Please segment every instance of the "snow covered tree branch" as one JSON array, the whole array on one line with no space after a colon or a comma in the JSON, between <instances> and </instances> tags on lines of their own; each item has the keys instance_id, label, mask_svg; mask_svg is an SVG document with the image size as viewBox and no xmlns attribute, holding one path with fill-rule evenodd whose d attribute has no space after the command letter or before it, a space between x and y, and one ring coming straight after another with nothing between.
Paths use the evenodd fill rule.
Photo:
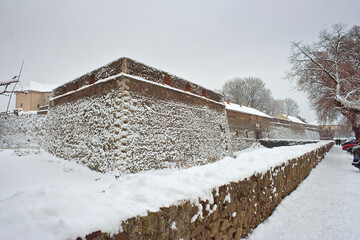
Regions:
<instances>
[{"instance_id":1,"label":"snow covered tree branch","mask_svg":"<svg viewBox=\"0 0 360 240\"><path fill-rule=\"evenodd\" d=\"M14 90L9 90L10 86L13 84L15 84L19 82L18 76L14 76L12 79L5 81L0 82L0 95L5 94L3 95L10 93L14 92L12 91Z\"/></svg>"},{"instance_id":2,"label":"snow covered tree branch","mask_svg":"<svg viewBox=\"0 0 360 240\"><path fill-rule=\"evenodd\" d=\"M299 89L305 92L321 120L328 119L333 119L339 112L347 117L352 123L354 131L359 131L360 124L359 117L353 117L360 114L360 41L360 26L355 26L347 31L345 25L338 24L333 26L331 31L324 30L320 32L319 41L309 45L298 42L292 43L292 53L290 59L292 66L291 72L288 74L288 78L295 81ZM357 137L360 137L360 133L356 132Z\"/></svg>"}]
</instances>

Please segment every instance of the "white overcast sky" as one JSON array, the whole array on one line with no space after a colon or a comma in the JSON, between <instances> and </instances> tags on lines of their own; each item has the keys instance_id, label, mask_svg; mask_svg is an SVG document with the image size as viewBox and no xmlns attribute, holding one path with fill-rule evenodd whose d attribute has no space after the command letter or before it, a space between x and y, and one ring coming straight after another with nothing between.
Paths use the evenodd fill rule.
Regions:
<instances>
[{"instance_id":1,"label":"white overcast sky","mask_svg":"<svg viewBox=\"0 0 360 240\"><path fill-rule=\"evenodd\" d=\"M310 110L305 95L295 90L293 84L283 78L289 69L290 41L302 41L309 43L317 40L319 31L336 23L346 23L349 27L360 24L360 0L304 0L300 1L280 0L177 0L127 0L0 0L0 81L8 80L19 72L21 61L25 61L21 78L25 85L29 80L49 84L62 84L121 57L125 56L179 76L210 89L220 89L226 81L235 77L247 77L252 76L261 78L271 90L275 98L280 99L287 97L293 98L299 104L302 116L311 122L316 118L314 112ZM0 111L4 110L8 98L0 97Z\"/></svg>"}]
</instances>

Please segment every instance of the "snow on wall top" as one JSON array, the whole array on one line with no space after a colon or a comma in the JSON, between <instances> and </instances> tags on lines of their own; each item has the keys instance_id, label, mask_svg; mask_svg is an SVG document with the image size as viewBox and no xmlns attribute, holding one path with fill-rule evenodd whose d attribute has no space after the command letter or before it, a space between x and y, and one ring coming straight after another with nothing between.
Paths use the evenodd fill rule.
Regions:
<instances>
[{"instance_id":1,"label":"snow on wall top","mask_svg":"<svg viewBox=\"0 0 360 240\"><path fill-rule=\"evenodd\" d=\"M302 124L306 124L304 122L297 118L292 116L288 116L288 119L293 122Z\"/></svg>"},{"instance_id":2,"label":"snow on wall top","mask_svg":"<svg viewBox=\"0 0 360 240\"><path fill-rule=\"evenodd\" d=\"M293 116L290 116L285 114L281 114L277 116L277 118L282 119L288 121L290 121L296 123L302 124L306 124L306 123L302 121L298 118ZM314 124L309 124L312 125Z\"/></svg>"},{"instance_id":3,"label":"snow on wall top","mask_svg":"<svg viewBox=\"0 0 360 240\"><path fill-rule=\"evenodd\" d=\"M54 89L53 93L53 97L59 96L71 92L88 85L91 85L100 80L124 73L135 77L139 77L146 80L158 83L189 92L190 92L196 95L202 96L217 102L222 102L223 96L220 94L204 88L198 85L176 76L149 66L131 59L123 57L93 71Z\"/></svg>"},{"instance_id":4,"label":"snow on wall top","mask_svg":"<svg viewBox=\"0 0 360 240\"><path fill-rule=\"evenodd\" d=\"M274 118L256 109L249 107L244 106L242 105L240 106L239 104L229 103L226 102L225 105L227 110L230 110L245 113L253 115L255 115L268 118Z\"/></svg>"}]
</instances>

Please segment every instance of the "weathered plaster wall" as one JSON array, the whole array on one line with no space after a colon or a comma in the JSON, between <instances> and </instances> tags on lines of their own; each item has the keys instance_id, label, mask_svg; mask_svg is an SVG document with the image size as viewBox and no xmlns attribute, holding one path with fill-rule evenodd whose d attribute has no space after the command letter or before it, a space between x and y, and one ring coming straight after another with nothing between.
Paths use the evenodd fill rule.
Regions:
<instances>
[{"instance_id":1,"label":"weathered plaster wall","mask_svg":"<svg viewBox=\"0 0 360 240\"><path fill-rule=\"evenodd\" d=\"M0 148L17 148L22 147L39 148L41 145L46 133L45 127L44 127L47 116L30 113L22 114L18 115L13 114L0 116Z\"/></svg>"},{"instance_id":2,"label":"weathered plaster wall","mask_svg":"<svg viewBox=\"0 0 360 240\"><path fill-rule=\"evenodd\" d=\"M84 89L54 99L48 119L49 134L46 142L48 151L62 158L77 160L93 169L100 171L118 170L122 172L137 172L141 170L174 167L188 167L217 160L231 153L231 147L224 104L166 86L130 77L120 76L110 80L94 84Z\"/></svg>"},{"instance_id":3,"label":"weathered plaster wall","mask_svg":"<svg viewBox=\"0 0 360 240\"><path fill-rule=\"evenodd\" d=\"M243 181L224 185L212 190L212 199L201 201L197 204L193 204L187 201L176 206L165 207L157 212L149 212L147 216L142 216L131 218L121 224L123 232L110 236L109 234L98 231L86 236L87 240L113 239L120 240L177 239L182 239L186 240L191 239L207 240L212 239L216 240L239 239L246 236L272 213L281 200L288 195L308 176L310 172L323 158L326 153L334 144L330 143L316 150L305 154L301 157L289 160L288 162L270 169L264 174L256 173Z\"/></svg>"}]
</instances>

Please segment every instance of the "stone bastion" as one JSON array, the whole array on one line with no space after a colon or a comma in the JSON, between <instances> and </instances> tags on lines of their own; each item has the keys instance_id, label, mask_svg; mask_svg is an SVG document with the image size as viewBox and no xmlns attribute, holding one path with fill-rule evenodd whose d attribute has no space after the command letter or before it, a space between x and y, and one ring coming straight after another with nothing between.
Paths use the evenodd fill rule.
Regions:
<instances>
[{"instance_id":1,"label":"stone bastion","mask_svg":"<svg viewBox=\"0 0 360 240\"><path fill-rule=\"evenodd\" d=\"M222 95L201 87L183 79L127 58L121 58L107 65L54 89L47 121L48 134L45 143L48 151L62 158L75 160L97 171L117 171L131 173L143 170L173 167L183 168L215 161L232 153L228 123Z\"/></svg>"}]
</instances>

